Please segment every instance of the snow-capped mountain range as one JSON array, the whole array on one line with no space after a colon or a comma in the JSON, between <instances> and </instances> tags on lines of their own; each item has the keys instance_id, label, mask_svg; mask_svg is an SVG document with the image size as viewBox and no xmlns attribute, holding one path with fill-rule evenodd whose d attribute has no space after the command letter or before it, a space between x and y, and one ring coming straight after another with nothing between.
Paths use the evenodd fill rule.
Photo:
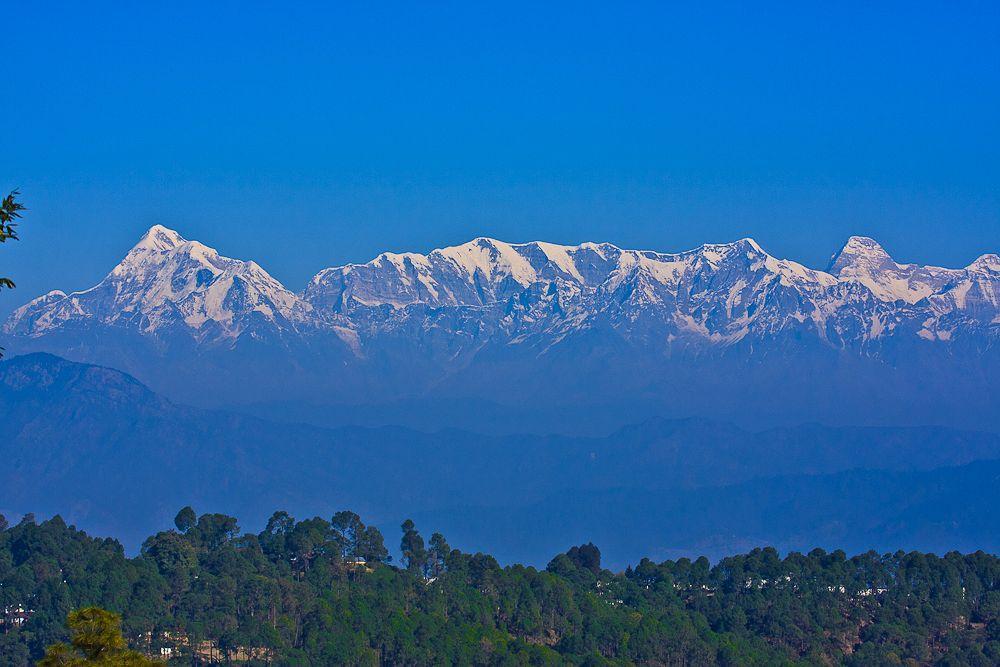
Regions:
<instances>
[{"instance_id":1,"label":"snow-capped mountain range","mask_svg":"<svg viewBox=\"0 0 1000 667\"><path fill-rule=\"evenodd\" d=\"M676 415L701 414L730 418L779 410L807 419L806 405L821 408L815 418L855 411L907 415L915 410L973 412L989 424L1000 404L993 389L1000 362L1000 257L990 253L960 270L898 263L873 239L853 236L822 271L771 256L751 238L674 253L622 249L604 242L567 246L541 242L512 244L485 238L427 253L383 253L369 262L322 269L299 294L289 290L253 261L234 260L162 226L154 226L98 285L76 293L51 292L17 309L3 327L3 344L10 353L41 351L124 369L176 399L215 403L296 398L356 404L434 395L536 405L651 401Z\"/></svg>"},{"instance_id":2,"label":"snow-capped mountain range","mask_svg":"<svg viewBox=\"0 0 1000 667\"><path fill-rule=\"evenodd\" d=\"M154 226L98 286L76 293L51 292L14 311L3 331L13 337L40 338L59 330L109 327L130 329L149 337L185 335L205 345L235 345L242 336L306 336L323 330L337 333L360 356L381 332L408 327L408 320L418 319L421 328L443 327L459 337L474 334L479 343L498 337L510 345L547 336L540 349L555 345L566 335L607 321L625 339L640 338L667 347L678 341L725 345L748 338L801 332L836 348L894 336L914 336L937 342L972 336L994 339L1000 327L1000 256L986 254L962 270L896 263L874 239L853 236L823 272L768 255L753 239L705 246L682 253L624 250L610 244L586 243L572 247L541 242L510 244L485 237L428 253L384 253L364 264L351 264L321 270L298 295L287 289L255 262L232 259L162 226Z\"/></svg>"}]
</instances>

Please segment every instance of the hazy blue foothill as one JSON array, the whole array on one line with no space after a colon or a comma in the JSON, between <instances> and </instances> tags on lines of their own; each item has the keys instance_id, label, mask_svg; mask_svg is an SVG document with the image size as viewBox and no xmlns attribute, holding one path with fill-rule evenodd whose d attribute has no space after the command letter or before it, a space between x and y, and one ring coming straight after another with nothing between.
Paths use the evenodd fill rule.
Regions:
<instances>
[{"instance_id":1,"label":"hazy blue foothill","mask_svg":"<svg viewBox=\"0 0 1000 667\"><path fill-rule=\"evenodd\" d=\"M34 353L0 362L0 484L5 488L0 512L11 515L31 511L43 517L55 513L96 534L114 534L133 550L147 533L169 524L177 508L193 502L238 516L248 525L261 524L277 506L299 515L327 515L347 505L388 526L409 513L468 549L488 551L505 560L541 563L553 552L586 536L599 541L610 563L625 564L645 555L722 555L762 543L797 550L841 544L856 550L896 547L940 551L958 547L996 549L1000 435L938 427L830 427L811 425L751 431L718 421L654 419L600 436L493 435L455 429L427 432L400 427L322 427L270 421L245 414L180 406L158 395L125 373Z\"/></svg>"}]
</instances>

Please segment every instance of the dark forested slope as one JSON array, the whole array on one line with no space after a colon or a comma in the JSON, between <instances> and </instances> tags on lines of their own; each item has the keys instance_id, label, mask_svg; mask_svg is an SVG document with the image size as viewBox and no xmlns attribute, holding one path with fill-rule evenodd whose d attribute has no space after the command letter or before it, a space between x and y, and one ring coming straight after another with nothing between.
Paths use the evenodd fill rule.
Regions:
<instances>
[{"instance_id":1,"label":"dark forested slope","mask_svg":"<svg viewBox=\"0 0 1000 667\"><path fill-rule=\"evenodd\" d=\"M289 664L661 664L665 665L892 664L992 665L1000 660L1000 560L988 554L867 553L848 559L842 551L780 554L770 548L726 558L711 566L708 559L642 562L618 574L602 568L600 551L590 543L554 557L544 571L518 565L501 567L492 556L453 550L440 534L426 541L409 521L400 544L404 558L390 565L381 535L350 513L298 522L277 512L261 534L242 534L231 516L178 514L177 528L148 538L139 557L128 559L117 541L89 538L57 518L36 525L30 518L0 532L0 664L21 666L40 656L46 645L64 638L66 612L87 605L99 605L123 614L125 634L134 648L159 657L167 650L179 665L199 660Z\"/></svg>"}]
</instances>

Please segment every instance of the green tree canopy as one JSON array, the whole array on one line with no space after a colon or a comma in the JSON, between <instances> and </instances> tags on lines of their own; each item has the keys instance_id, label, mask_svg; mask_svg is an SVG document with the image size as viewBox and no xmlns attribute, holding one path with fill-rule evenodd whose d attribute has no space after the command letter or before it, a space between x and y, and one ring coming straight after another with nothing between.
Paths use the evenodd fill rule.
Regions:
<instances>
[{"instance_id":1,"label":"green tree canopy","mask_svg":"<svg viewBox=\"0 0 1000 667\"><path fill-rule=\"evenodd\" d=\"M174 520L175 525L178 531L184 533L197 524L197 517L193 508L189 506L186 506L179 511Z\"/></svg>"},{"instance_id":2,"label":"green tree canopy","mask_svg":"<svg viewBox=\"0 0 1000 667\"><path fill-rule=\"evenodd\" d=\"M408 571L419 573L422 572L427 562L428 557L423 538L416 529L413 521L407 518L401 526L403 533L400 546L404 565Z\"/></svg>"},{"instance_id":3,"label":"green tree canopy","mask_svg":"<svg viewBox=\"0 0 1000 667\"><path fill-rule=\"evenodd\" d=\"M88 607L71 612L68 616L67 623L71 633L71 640L69 644L61 643L50 646L39 663L40 667L91 665L112 665L126 667L143 667L160 664L128 648L121 631L121 618L118 614L96 607Z\"/></svg>"},{"instance_id":4,"label":"green tree canopy","mask_svg":"<svg viewBox=\"0 0 1000 667\"><path fill-rule=\"evenodd\" d=\"M515 564L503 566L489 553L464 554L435 532L425 545L412 522L405 523L405 568L391 567L366 556L367 567L344 559L343 534L352 535L349 558L383 542L379 532L348 511L333 522L317 517L296 521L280 512L270 531L235 536L235 518L207 513L185 534L169 529L147 539L139 555L130 559L116 540L90 537L57 517L42 522L22 521L0 533L0 667L25 665L44 657L43 665L149 664L148 660L126 650L125 643L149 656L168 655L176 665L210 661L259 665L396 664L517 664L862 665L885 664L1000 665L1000 558L989 554L866 553L850 558L841 551L782 554L769 547L711 562L706 558L640 562L621 573L604 568L597 547L585 543L555 557L546 570ZM71 642L62 624L69 609L112 609L122 614L121 632L114 613L82 610L71 616Z\"/></svg>"}]
</instances>

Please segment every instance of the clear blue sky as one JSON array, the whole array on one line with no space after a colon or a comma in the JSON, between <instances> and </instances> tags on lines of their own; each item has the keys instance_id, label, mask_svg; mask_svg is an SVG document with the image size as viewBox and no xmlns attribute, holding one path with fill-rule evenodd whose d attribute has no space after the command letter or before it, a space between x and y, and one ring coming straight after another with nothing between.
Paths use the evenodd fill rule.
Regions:
<instances>
[{"instance_id":1,"label":"clear blue sky","mask_svg":"<svg viewBox=\"0 0 1000 667\"><path fill-rule=\"evenodd\" d=\"M424 251L484 234L507 240L610 241L623 246L674 250L751 235L772 253L820 267L850 233L877 236L898 259L962 266L983 252L1000 250L1000 2L975 3L691 3L687 10L660 3L541 4L304 3L65 3L7 3L3 8L0 190L20 186L29 211L20 242L0 248L0 273L19 279L18 291L0 294L0 315L49 288L80 289L95 283L150 224L163 223L234 256L255 259L294 290L323 266L368 259L384 249Z\"/></svg>"}]
</instances>

